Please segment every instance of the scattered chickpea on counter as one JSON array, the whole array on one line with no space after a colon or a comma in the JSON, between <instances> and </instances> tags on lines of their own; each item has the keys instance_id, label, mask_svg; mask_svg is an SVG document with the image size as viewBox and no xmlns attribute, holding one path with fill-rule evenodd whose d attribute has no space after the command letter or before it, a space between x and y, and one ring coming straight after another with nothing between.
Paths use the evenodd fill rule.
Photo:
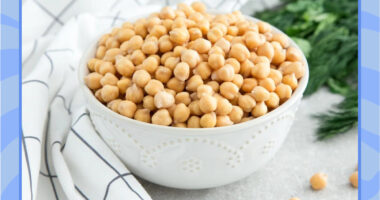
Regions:
<instances>
[{"instance_id":1,"label":"scattered chickpea on counter","mask_svg":"<svg viewBox=\"0 0 380 200\"><path fill-rule=\"evenodd\" d=\"M226 14L211 14L206 12L206 6L199 2L195 2L190 5L183 3L178 4L177 9L166 7L144 19L140 19L133 23L125 22L121 27L115 28L110 33L106 33L99 39L94 57L88 61L89 74L84 79L87 86L94 94L97 99L111 110L129 118L144 122L167 126L194 128L206 128L227 126L244 122L260 117L275 109L290 98L305 73L305 65L302 54L298 49L290 45L290 39L282 33L274 33L271 26L265 22L253 22L247 19L238 11ZM327 183L325 177L318 173L311 181L312 187L316 189L322 189Z\"/></svg>"},{"instance_id":2,"label":"scattered chickpea on counter","mask_svg":"<svg viewBox=\"0 0 380 200\"><path fill-rule=\"evenodd\" d=\"M327 185L327 175L323 173L317 173L313 175L310 179L310 184L312 188L312 189L316 190L320 190L324 189Z\"/></svg>"}]
</instances>

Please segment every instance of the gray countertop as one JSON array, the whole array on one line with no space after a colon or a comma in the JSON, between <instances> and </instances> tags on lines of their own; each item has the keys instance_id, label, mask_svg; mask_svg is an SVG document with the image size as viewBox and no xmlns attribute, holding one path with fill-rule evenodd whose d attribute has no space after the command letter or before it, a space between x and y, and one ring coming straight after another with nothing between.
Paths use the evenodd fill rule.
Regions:
<instances>
[{"instance_id":1,"label":"gray countertop","mask_svg":"<svg viewBox=\"0 0 380 200\"><path fill-rule=\"evenodd\" d=\"M297 112L295 121L283 145L272 160L262 168L243 180L224 186L216 188L201 190L181 190L168 188L142 181L144 187L154 200L251 200L255 199L264 200L287 200L295 196L299 197L302 200L334 200L338 199L351 200L357 199L357 189L352 188L348 179L352 172L354 172L357 164L357 129L351 130L350 132L325 141L316 141L315 130L317 127L317 121L310 116L313 114L327 110L334 104L339 102L342 98L339 96L331 94L327 90L323 89L312 96L304 98ZM325 172L328 176L328 186L322 191L314 191L310 189L309 179L315 172Z\"/></svg>"}]
</instances>

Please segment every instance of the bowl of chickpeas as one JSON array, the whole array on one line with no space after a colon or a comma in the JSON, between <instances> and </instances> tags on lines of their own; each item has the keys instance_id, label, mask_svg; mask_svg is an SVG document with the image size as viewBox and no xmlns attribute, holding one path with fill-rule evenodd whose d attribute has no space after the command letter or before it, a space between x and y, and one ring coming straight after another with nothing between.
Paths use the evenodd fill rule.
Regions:
<instances>
[{"instance_id":1,"label":"bowl of chickpeas","mask_svg":"<svg viewBox=\"0 0 380 200\"><path fill-rule=\"evenodd\" d=\"M104 34L93 44L83 56L79 72L79 78L87 104L88 111L95 127L105 141L134 174L153 183L175 188L196 189L216 187L242 179L261 167L272 157L282 144L294 120L295 114L308 81L308 67L306 59L299 47L286 35L266 22L244 15L237 11L230 13L208 12L202 3L195 2L190 5L184 3L178 4L177 8L165 7L158 12L128 21Z\"/></svg>"}]
</instances>

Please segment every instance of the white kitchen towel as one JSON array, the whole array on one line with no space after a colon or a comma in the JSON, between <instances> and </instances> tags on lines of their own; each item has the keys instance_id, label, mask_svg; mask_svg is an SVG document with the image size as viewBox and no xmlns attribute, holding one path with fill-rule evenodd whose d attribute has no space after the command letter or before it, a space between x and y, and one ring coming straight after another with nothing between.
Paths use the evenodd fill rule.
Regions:
<instances>
[{"instance_id":1,"label":"white kitchen towel","mask_svg":"<svg viewBox=\"0 0 380 200\"><path fill-rule=\"evenodd\" d=\"M86 110L85 102L79 89L76 73L76 69L82 54L91 43L103 32L137 15L157 11L164 5L174 5L179 1L165 0L160 1L146 0L25 0L23 4L23 17L22 81L22 128L23 132L22 145L22 200L44 200L63 199L78 200L82 199L139 200L147 200L152 199L134 177L102 140L94 129L90 118ZM239 9L245 1L241 0L217 0L204 2L209 8L230 11Z\"/></svg>"}]
</instances>

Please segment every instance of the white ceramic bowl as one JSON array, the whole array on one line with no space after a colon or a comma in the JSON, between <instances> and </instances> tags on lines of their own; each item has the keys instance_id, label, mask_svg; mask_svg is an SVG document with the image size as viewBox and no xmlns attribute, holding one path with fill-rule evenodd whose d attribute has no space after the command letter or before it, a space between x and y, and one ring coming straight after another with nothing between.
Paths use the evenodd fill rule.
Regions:
<instances>
[{"instance_id":1,"label":"white ceramic bowl","mask_svg":"<svg viewBox=\"0 0 380 200\"><path fill-rule=\"evenodd\" d=\"M186 128L168 127L145 123L122 116L112 111L98 101L84 83L84 78L88 71L86 62L95 55L96 43L83 55L80 66L79 75L80 86L87 100L87 107L96 129L110 147L133 173L144 179L160 185L176 188L187 189L199 189L219 186L234 182L247 176L268 162L281 146L294 120L295 113L301 100L308 81L309 72L306 59L303 57L307 69L297 88L290 99L276 109L261 117L243 123L225 127L209 128ZM254 21L259 20L247 16L247 18ZM299 48L292 40L291 45ZM275 28L273 32L282 32Z\"/></svg>"}]
</instances>

